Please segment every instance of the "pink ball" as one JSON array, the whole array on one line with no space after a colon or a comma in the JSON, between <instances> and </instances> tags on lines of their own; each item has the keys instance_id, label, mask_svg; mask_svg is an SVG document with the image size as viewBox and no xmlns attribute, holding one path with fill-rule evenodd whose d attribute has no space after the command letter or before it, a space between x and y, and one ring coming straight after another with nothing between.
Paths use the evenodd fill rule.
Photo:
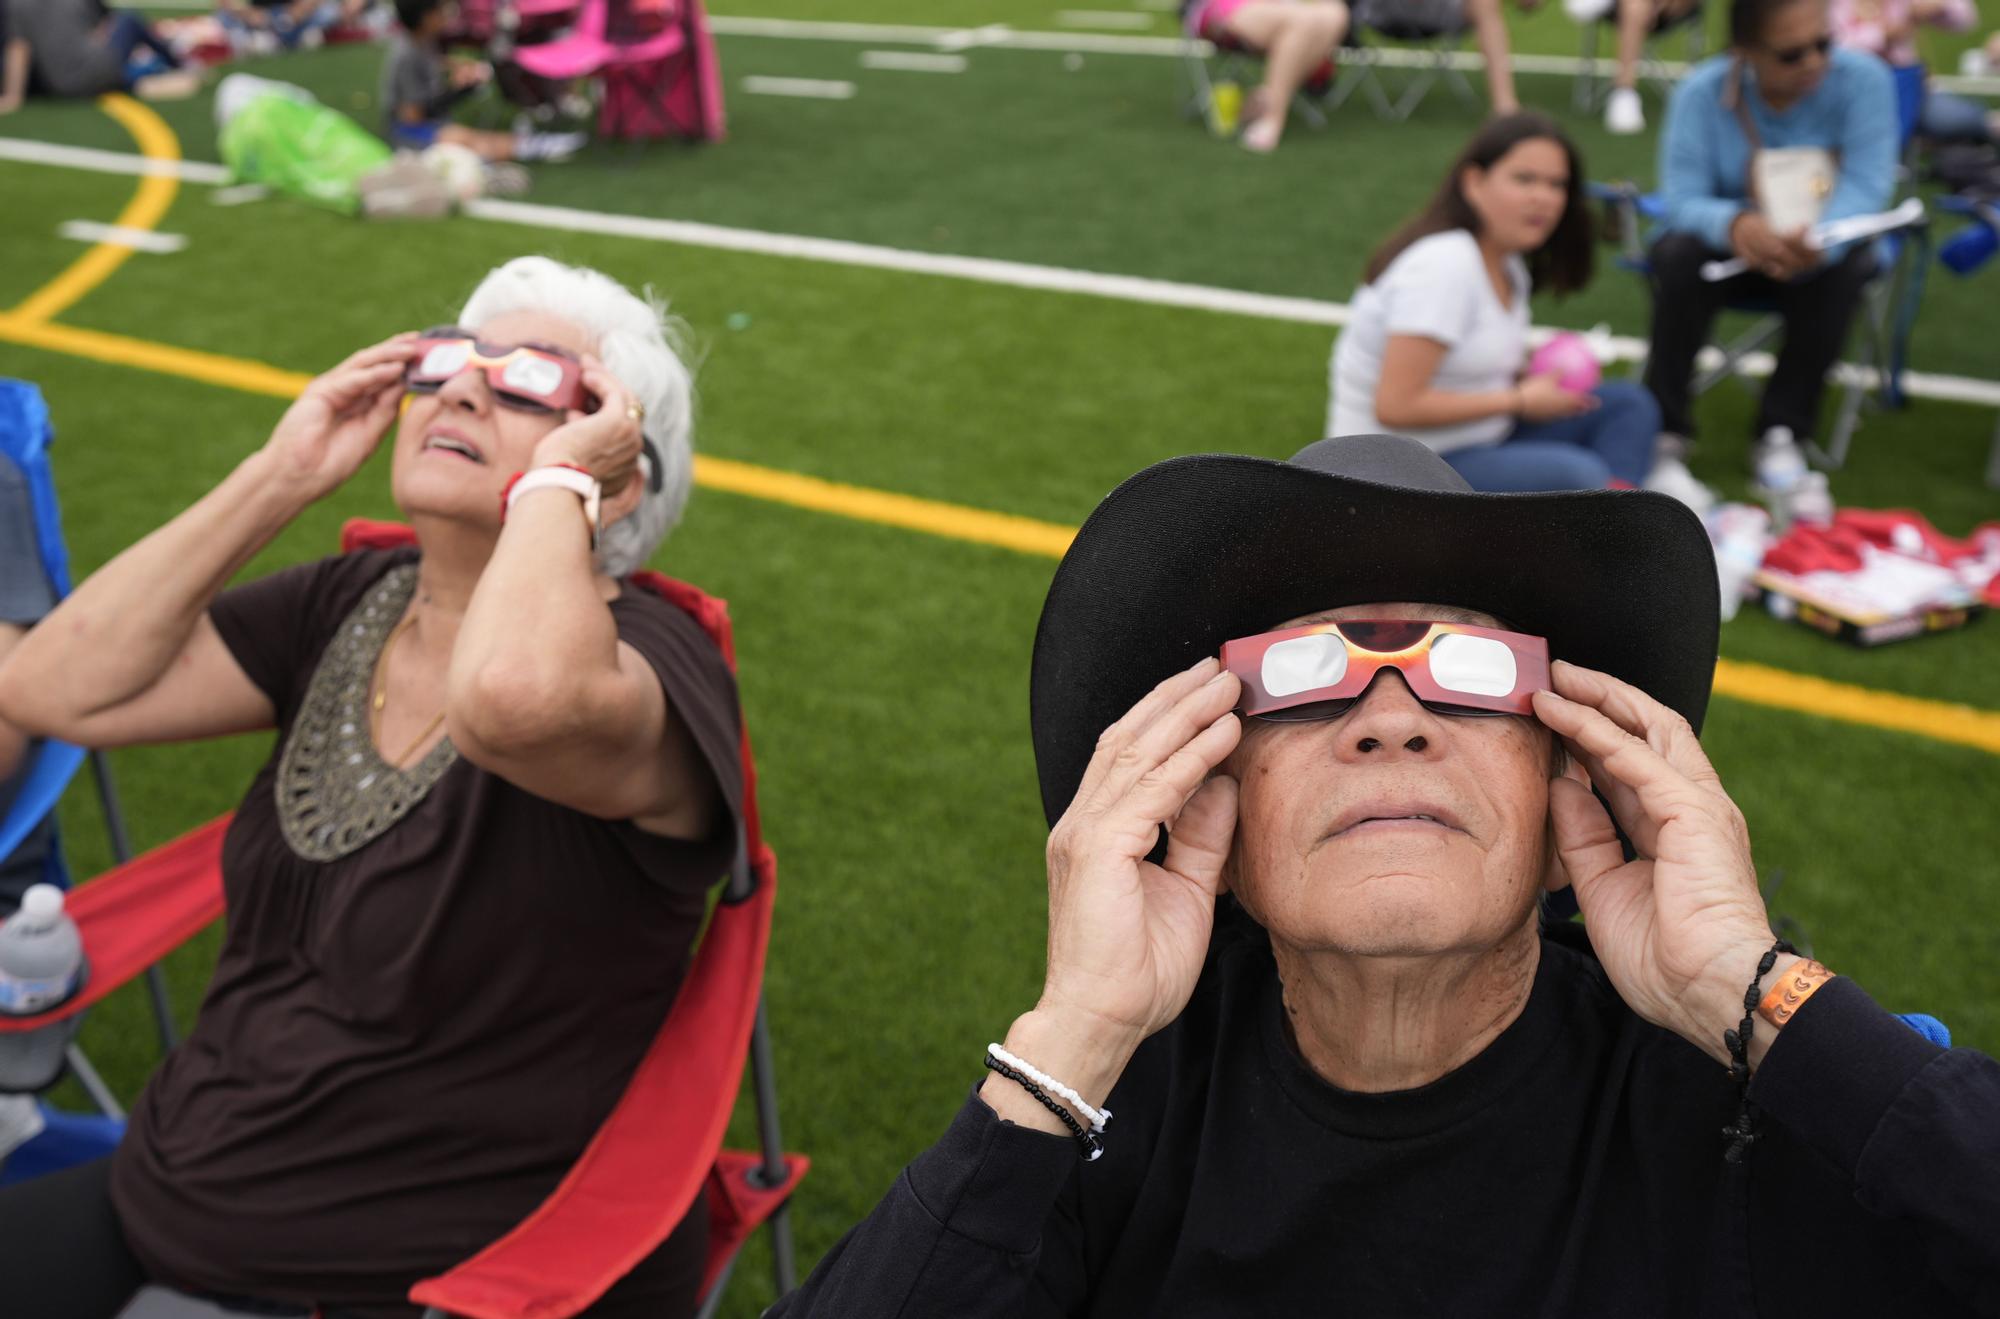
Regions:
<instances>
[{"instance_id":1,"label":"pink ball","mask_svg":"<svg viewBox=\"0 0 2000 1319\"><path fill-rule=\"evenodd\" d=\"M1585 338L1574 331L1564 331L1555 335L1533 353L1529 365L1530 375L1553 375L1560 387L1575 393L1587 393L1597 386L1602 376L1602 367Z\"/></svg>"}]
</instances>

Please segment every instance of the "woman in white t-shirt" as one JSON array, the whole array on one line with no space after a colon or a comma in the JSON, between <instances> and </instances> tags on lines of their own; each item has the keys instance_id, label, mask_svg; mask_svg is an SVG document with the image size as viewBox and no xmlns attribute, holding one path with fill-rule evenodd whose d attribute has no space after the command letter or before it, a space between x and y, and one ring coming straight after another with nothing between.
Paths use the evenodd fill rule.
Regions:
<instances>
[{"instance_id":1,"label":"woman in white t-shirt","mask_svg":"<svg viewBox=\"0 0 2000 1319\"><path fill-rule=\"evenodd\" d=\"M1552 119L1519 112L1490 122L1474 137L1426 208L1375 252L1331 359L1329 434L1395 433L1419 439L1437 451L1477 489L1496 492L1640 485L1652 470L1660 413L1650 394L1636 381L1606 382L1590 393L1572 393L1550 376L1526 375L1529 294L1535 286L1565 294L1584 287L1592 273L1593 245L1579 154Z\"/></svg>"}]
</instances>

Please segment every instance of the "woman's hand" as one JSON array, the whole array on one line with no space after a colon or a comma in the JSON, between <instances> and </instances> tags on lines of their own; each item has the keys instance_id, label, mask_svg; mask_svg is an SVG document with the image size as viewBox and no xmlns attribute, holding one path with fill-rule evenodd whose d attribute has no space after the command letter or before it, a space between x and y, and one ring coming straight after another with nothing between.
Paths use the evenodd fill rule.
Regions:
<instances>
[{"instance_id":1,"label":"woman's hand","mask_svg":"<svg viewBox=\"0 0 2000 1319\"><path fill-rule=\"evenodd\" d=\"M406 367L415 354L416 334L404 333L358 352L311 382L282 417L262 450L284 477L296 483L300 498L309 503L330 494L352 476L375 450L398 414Z\"/></svg>"},{"instance_id":2,"label":"woman's hand","mask_svg":"<svg viewBox=\"0 0 2000 1319\"><path fill-rule=\"evenodd\" d=\"M1236 747L1242 728L1233 710L1240 682L1211 658L1161 683L1101 736L1072 804L1051 832L1048 845L1050 928L1045 989L1037 1011L1059 1015L1081 1032L1136 1044L1179 1016L1192 992L1207 952L1215 902L1236 824L1237 784L1211 772ZM1172 830L1162 865L1147 860L1163 824Z\"/></svg>"},{"instance_id":3,"label":"woman's hand","mask_svg":"<svg viewBox=\"0 0 2000 1319\"><path fill-rule=\"evenodd\" d=\"M606 497L601 520L606 527L633 511L643 493L644 482L636 479L643 445L642 427L643 409L595 356L585 355L582 380L586 387L601 401L595 412L570 411L567 420L538 443L533 458L534 465L571 464L585 469L601 483Z\"/></svg>"},{"instance_id":4,"label":"woman's hand","mask_svg":"<svg viewBox=\"0 0 2000 1319\"><path fill-rule=\"evenodd\" d=\"M1539 374L1526 376L1518 385L1519 415L1525 420L1539 422L1563 419L1592 411L1600 405L1595 394L1574 391L1562 386L1553 375Z\"/></svg>"},{"instance_id":5,"label":"woman's hand","mask_svg":"<svg viewBox=\"0 0 2000 1319\"><path fill-rule=\"evenodd\" d=\"M1720 1061L1728 1061L1722 1033L1741 1019L1743 991L1774 938L1757 884L1745 819L1725 791L1686 720L1636 688L1603 673L1558 661L1551 669L1556 692L1535 694L1536 714L1559 738L1604 797L1638 854L1627 862L1604 804L1575 778L1559 777L1550 784L1550 810L1557 852L1576 894L1591 942L1613 984L1627 1004L1647 1021L1674 1031Z\"/></svg>"}]
</instances>

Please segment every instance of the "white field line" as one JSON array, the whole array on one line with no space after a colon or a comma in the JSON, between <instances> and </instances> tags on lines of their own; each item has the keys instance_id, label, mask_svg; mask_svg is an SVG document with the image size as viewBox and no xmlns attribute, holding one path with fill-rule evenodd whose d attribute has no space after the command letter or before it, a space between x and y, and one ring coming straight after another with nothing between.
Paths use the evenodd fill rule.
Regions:
<instances>
[{"instance_id":1,"label":"white field line","mask_svg":"<svg viewBox=\"0 0 2000 1319\"><path fill-rule=\"evenodd\" d=\"M1179 58L1192 46L1199 55L1211 53L1207 43L1178 37L1132 36L1070 32L1015 31L1000 24L971 30L903 24L893 25L712 15L709 26L718 34L784 39L932 45L945 50L965 49L968 45L989 45L1004 48ZM1612 59L1584 60L1577 56L1515 54L1511 62L1516 73L1573 76L1586 70L1608 77L1615 67ZM1932 78L1937 87L1970 95L2000 96L2000 76L1967 77L1943 74ZM1420 67L1432 62L1428 52L1383 45L1368 48L1372 62L1385 67ZM1473 52L1461 51L1452 54L1451 64L1465 70L1483 69L1483 59ZM1685 73L1689 65L1668 60L1658 66L1676 78ZM1168 0L1159 0L1157 8L1164 11L1177 7ZM1154 9L1153 0L1140 0L1142 8Z\"/></svg>"},{"instance_id":2,"label":"white field line","mask_svg":"<svg viewBox=\"0 0 2000 1319\"><path fill-rule=\"evenodd\" d=\"M739 84L740 90L748 94L836 100L850 99L856 95L856 85L850 81L752 75L744 77Z\"/></svg>"},{"instance_id":3,"label":"white field line","mask_svg":"<svg viewBox=\"0 0 2000 1319\"><path fill-rule=\"evenodd\" d=\"M964 73L969 64L964 55L869 49L860 54L860 63L865 69L952 74Z\"/></svg>"},{"instance_id":4,"label":"white field line","mask_svg":"<svg viewBox=\"0 0 2000 1319\"><path fill-rule=\"evenodd\" d=\"M1061 10L1055 15L1058 26L1065 28L1137 31L1151 31L1155 21L1152 14L1132 11L1080 10Z\"/></svg>"},{"instance_id":5,"label":"white field line","mask_svg":"<svg viewBox=\"0 0 2000 1319\"><path fill-rule=\"evenodd\" d=\"M185 249L189 240L182 235L76 219L63 222L56 230L60 236L82 242L111 244L154 254L170 254Z\"/></svg>"},{"instance_id":6,"label":"white field line","mask_svg":"<svg viewBox=\"0 0 2000 1319\"><path fill-rule=\"evenodd\" d=\"M150 160L137 154L55 145L29 140L0 138L0 159L55 166L85 171L133 176L168 175L192 183L222 184L230 179L229 171L219 165L181 160Z\"/></svg>"},{"instance_id":7,"label":"white field line","mask_svg":"<svg viewBox=\"0 0 2000 1319\"><path fill-rule=\"evenodd\" d=\"M929 40L941 51L958 51L978 47L1004 44L1012 35L1012 30L1003 24L992 24L977 28L945 31ZM919 37L914 39L921 42L926 38ZM928 29L915 29L922 32Z\"/></svg>"},{"instance_id":8,"label":"white field line","mask_svg":"<svg viewBox=\"0 0 2000 1319\"><path fill-rule=\"evenodd\" d=\"M877 24L710 15L709 26L718 34L787 39L930 45L949 51L982 45L1062 52L1180 57L1190 44L1181 38L1054 32L1017 32L1002 25L965 29L899 24ZM1592 63L1576 57L1520 54L1512 59L1516 73L1574 76ZM2000 96L2000 76L1937 75L1931 81L1941 89L1976 96ZM1429 62L1428 54L1392 47L1371 47L1376 63L1388 67L1417 65ZM205 11L215 8L209 0L145 0L142 9ZM1138 0L1139 8L1168 13L1178 7L1176 0ZM1476 69L1484 66L1478 55L1461 52L1452 59L1459 68ZM1657 65L1676 78L1686 71L1685 63L1669 61ZM1599 59L1592 72L1608 77L1614 68L1611 59ZM1205 41L1193 44L1202 55L1209 53Z\"/></svg>"},{"instance_id":9,"label":"white field line","mask_svg":"<svg viewBox=\"0 0 2000 1319\"><path fill-rule=\"evenodd\" d=\"M466 203L464 214L481 220L563 231L589 233L912 274L1332 328L1346 325L1351 309L1344 303L986 258L919 252L842 240L490 199ZM133 175L152 172L140 156L0 139L0 159L31 159L33 163ZM1904 374L1910 396L2000 408L2000 381L1913 371ZM1611 341L1613 360L1634 361L1644 356L1645 340L1617 335ZM183 180L212 184L220 168L198 162L173 162ZM1754 377L1769 375L1773 359L1761 353L1748 356L1741 373ZM1532 332L1539 341L1560 327L1538 327ZM14 150L23 144L38 148L33 154ZM1858 378L1873 381L1872 370Z\"/></svg>"}]
</instances>

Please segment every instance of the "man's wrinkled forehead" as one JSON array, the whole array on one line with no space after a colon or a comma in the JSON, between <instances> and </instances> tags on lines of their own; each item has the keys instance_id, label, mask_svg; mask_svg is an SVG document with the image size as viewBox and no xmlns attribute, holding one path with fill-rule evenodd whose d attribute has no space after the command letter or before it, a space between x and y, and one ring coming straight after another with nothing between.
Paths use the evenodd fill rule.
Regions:
<instances>
[{"instance_id":1,"label":"man's wrinkled forehead","mask_svg":"<svg viewBox=\"0 0 2000 1319\"><path fill-rule=\"evenodd\" d=\"M1385 602L1337 607L1270 624L1272 630L1359 618L1407 618L1507 629L1507 625L1492 615L1456 606L1416 602Z\"/></svg>"}]
</instances>

